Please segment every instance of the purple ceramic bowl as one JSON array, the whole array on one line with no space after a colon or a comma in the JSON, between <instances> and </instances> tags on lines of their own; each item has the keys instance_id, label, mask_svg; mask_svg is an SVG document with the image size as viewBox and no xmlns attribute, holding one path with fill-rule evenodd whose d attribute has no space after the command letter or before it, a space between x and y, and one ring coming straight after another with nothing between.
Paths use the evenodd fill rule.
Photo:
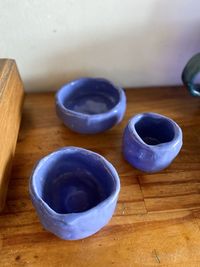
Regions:
<instances>
[{"instance_id":1,"label":"purple ceramic bowl","mask_svg":"<svg viewBox=\"0 0 200 267\"><path fill-rule=\"evenodd\" d=\"M173 160L179 152L182 146L182 132L180 127L171 119L156 113L143 113L132 117L125 129L123 137L123 153L126 160L133 166L143 171L148 172L156 172L161 170L167 167Z\"/></svg>"},{"instance_id":2,"label":"purple ceramic bowl","mask_svg":"<svg viewBox=\"0 0 200 267\"><path fill-rule=\"evenodd\" d=\"M91 151L76 147L66 147L52 153L40 160L35 167L30 180L29 188L31 199L41 222L45 229L53 233L62 239L71 240L81 239L89 236L100 230L111 218L115 209L120 189L120 182L119 177L114 167L103 157Z\"/></svg>"},{"instance_id":3,"label":"purple ceramic bowl","mask_svg":"<svg viewBox=\"0 0 200 267\"><path fill-rule=\"evenodd\" d=\"M93 134L105 131L121 121L124 115L126 107L126 99L124 91L122 89L115 86L112 83L105 79L99 78L81 78L65 85L57 92L56 97L56 109L58 117L62 120L64 124L72 130L79 133L88 134Z\"/></svg>"}]
</instances>

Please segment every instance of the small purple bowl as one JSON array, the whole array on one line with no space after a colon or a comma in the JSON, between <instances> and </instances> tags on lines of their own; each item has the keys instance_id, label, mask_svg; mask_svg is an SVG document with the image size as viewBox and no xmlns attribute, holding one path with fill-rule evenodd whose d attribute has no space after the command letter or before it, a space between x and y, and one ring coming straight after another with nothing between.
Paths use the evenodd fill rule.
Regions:
<instances>
[{"instance_id":1,"label":"small purple bowl","mask_svg":"<svg viewBox=\"0 0 200 267\"><path fill-rule=\"evenodd\" d=\"M102 132L110 128L119 123L122 119L124 115L126 107L126 97L123 89L116 87L112 83L105 79L99 78L81 78L65 85L57 92L56 97L56 110L58 117L62 120L64 124L72 130L79 133L86 134L93 134L97 133Z\"/></svg>"},{"instance_id":2,"label":"small purple bowl","mask_svg":"<svg viewBox=\"0 0 200 267\"><path fill-rule=\"evenodd\" d=\"M182 131L180 127L171 119L162 115L154 113L143 113L132 117L125 129L123 137L123 153L126 160L133 166L143 171L148 172L156 172L161 170L167 167L173 160L178 154L182 146Z\"/></svg>"},{"instance_id":3,"label":"small purple bowl","mask_svg":"<svg viewBox=\"0 0 200 267\"><path fill-rule=\"evenodd\" d=\"M69 240L81 239L89 236L95 233L108 223L114 213L120 189L120 182L119 177L114 167L103 157L98 154L88 150L76 147L65 147L48 155L39 161L35 167L31 176L29 186L30 195L34 206L41 222L45 229L53 233L62 239Z\"/></svg>"}]
</instances>

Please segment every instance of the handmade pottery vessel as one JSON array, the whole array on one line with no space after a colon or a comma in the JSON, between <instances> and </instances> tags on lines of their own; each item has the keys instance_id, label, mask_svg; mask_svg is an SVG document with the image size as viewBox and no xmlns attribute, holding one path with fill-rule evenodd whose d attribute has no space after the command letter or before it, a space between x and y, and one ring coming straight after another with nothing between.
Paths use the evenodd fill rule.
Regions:
<instances>
[{"instance_id":1,"label":"handmade pottery vessel","mask_svg":"<svg viewBox=\"0 0 200 267\"><path fill-rule=\"evenodd\" d=\"M122 89L115 86L107 80L100 78L81 78L63 86L56 95L56 109L58 117L62 120L64 124L72 130L79 133L88 134L93 134L105 131L121 121L124 115L126 107L126 99L124 91Z\"/></svg>"},{"instance_id":2,"label":"handmade pottery vessel","mask_svg":"<svg viewBox=\"0 0 200 267\"><path fill-rule=\"evenodd\" d=\"M190 93L194 96L199 96L200 98L200 82L197 81L198 75L200 75L200 53L198 53L191 58L186 65L182 73L182 80L185 85L188 89Z\"/></svg>"},{"instance_id":3,"label":"handmade pottery vessel","mask_svg":"<svg viewBox=\"0 0 200 267\"><path fill-rule=\"evenodd\" d=\"M143 113L132 117L125 129L123 137L123 153L126 160L133 166L143 171L148 172L156 172L161 170L167 167L172 161L176 157L180 150L182 145L182 132L179 126L171 119L156 113Z\"/></svg>"},{"instance_id":4,"label":"handmade pottery vessel","mask_svg":"<svg viewBox=\"0 0 200 267\"><path fill-rule=\"evenodd\" d=\"M91 151L76 147L66 147L52 153L40 160L35 167L30 180L29 188L31 199L41 222L45 229L53 233L62 239L71 240L81 239L89 236L95 233L108 223L114 212L120 188L120 182L119 177L114 167L104 158L98 154Z\"/></svg>"}]
</instances>

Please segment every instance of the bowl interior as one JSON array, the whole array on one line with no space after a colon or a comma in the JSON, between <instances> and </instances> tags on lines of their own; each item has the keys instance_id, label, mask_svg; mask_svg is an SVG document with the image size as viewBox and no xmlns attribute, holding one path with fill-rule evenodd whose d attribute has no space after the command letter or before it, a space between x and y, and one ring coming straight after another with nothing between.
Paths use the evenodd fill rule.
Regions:
<instances>
[{"instance_id":1,"label":"bowl interior","mask_svg":"<svg viewBox=\"0 0 200 267\"><path fill-rule=\"evenodd\" d=\"M164 118L157 118L148 116L144 116L139 119L139 120L135 125L136 132L137 132L140 137L146 144L151 145L157 145L163 143L169 142L173 140L175 134L173 125L170 121Z\"/></svg>"},{"instance_id":2,"label":"bowl interior","mask_svg":"<svg viewBox=\"0 0 200 267\"><path fill-rule=\"evenodd\" d=\"M35 179L35 184L39 195L55 212L63 214L83 212L94 207L111 195L115 188L115 182L113 177L102 162L93 155L87 155L76 152L78 153L64 154L59 154L54 157L48 159L42 167L39 173Z\"/></svg>"},{"instance_id":3,"label":"bowl interior","mask_svg":"<svg viewBox=\"0 0 200 267\"><path fill-rule=\"evenodd\" d=\"M81 113L86 114L91 114L89 115L104 113L108 111L114 107L119 101L119 91L110 83L104 80L92 79L80 79L80 80L73 82L65 87L63 94L62 100L64 107L70 110Z\"/></svg>"}]
</instances>

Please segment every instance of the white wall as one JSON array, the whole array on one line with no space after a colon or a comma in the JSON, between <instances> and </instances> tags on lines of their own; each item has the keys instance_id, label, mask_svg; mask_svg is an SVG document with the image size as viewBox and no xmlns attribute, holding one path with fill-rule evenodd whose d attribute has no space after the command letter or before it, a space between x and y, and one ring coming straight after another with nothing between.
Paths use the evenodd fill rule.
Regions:
<instances>
[{"instance_id":1,"label":"white wall","mask_svg":"<svg viewBox=\"0 0 200 267\"><path fill-rule=\"evenodd\" d=\"M16 59L27 90L51 90L56 89L63 83L80 76L98 76L105 77L122 86L143 86L177 84L181 83L180 77L183 66L192 55L200 50L200 1L196 0L47 0L0 0L0 57L10 57Z\"/></svg>"}]
</instances>

